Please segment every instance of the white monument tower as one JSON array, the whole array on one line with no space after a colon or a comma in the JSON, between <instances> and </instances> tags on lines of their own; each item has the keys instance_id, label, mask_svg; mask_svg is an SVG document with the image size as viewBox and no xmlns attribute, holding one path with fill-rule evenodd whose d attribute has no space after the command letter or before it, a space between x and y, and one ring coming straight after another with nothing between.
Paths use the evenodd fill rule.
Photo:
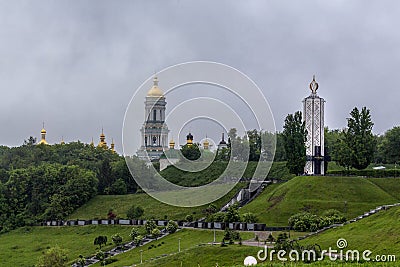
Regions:
<instances>
[{"instance_id":1,"label":"white monument tower","mask_svg":"<svg viewBox=\"0 0 400 267\"><path fill-rule=\"evenodd\" d=\"M325 100L317 95L318 84L315 80L315 74L311 83L310 84L311 94L303 100L303 119L305 122L305 127L307 131L306 149L307 161L305 167L305 173L312 175L325 175L324 164L324 106Z\"/></svg>"}]
</instances>

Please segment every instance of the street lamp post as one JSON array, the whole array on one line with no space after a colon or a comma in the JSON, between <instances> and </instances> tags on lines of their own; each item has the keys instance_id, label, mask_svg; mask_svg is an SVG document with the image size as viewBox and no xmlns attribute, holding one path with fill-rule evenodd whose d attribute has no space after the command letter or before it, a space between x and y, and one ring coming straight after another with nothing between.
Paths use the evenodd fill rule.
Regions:
<instances>
[{"instance_id":1,"label":"street lamp post","mask_svg":"<svg viewBox=\"0 0 400 267\"><path fill-rule=\"evenodd\" d=\"M181 245L180 247L181 238L178 238L178 252L181 252Z\"/></svg>"},{"instance_id":2,"label":"street lamp post","mask_svg":"<svg viewBox=\"0 0 400 267\"><path fill-rule=\"evenodd\" d=\"M213 246L216 241L216 230L214 227L214 233L213 244Z\"/></svg>"},{"instance_id":3,"label":"street lamp post","mask_svg":"<svg viewBox=\"0 0 400 267\"><path fill-rule=\"evenodd\" d=\"M143 257L142 256L143 250L140 250L140 262L142 265L143 261Z\"/></svg>"}]
</instances>

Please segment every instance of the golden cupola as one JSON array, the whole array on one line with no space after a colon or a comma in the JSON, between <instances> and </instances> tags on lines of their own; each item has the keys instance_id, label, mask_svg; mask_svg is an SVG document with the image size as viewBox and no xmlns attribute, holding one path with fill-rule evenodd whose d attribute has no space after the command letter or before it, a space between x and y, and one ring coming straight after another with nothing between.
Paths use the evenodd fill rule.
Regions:
<instances>
[{"instance_id":1,"label":"golden cupola","mask_svg":"<svg viewBox=\"0 0 400 267\"><path fill-rule=\"evenodd\" d=\"M173 139L171 139L169 143L169 147L170 149L174 149L175 147L175 143Z\"/></svg>"},{"instance_id":2,"label":"golden cupola","mask_svg":"<svg viewBox=\"0 0 400 267\"><path fill-rule=\"evenodd\" d=\"M47 132L44 127L44 123L43 122L43 127L41 131L41 139L38 144L43 144L48 145L48 142L46 140L46 134Z\"/></svg>"},{"instance_id":3,"label":"golden cupola","mask_svg":"<svg viewBox=\"0 0 400 267\"><path fill-rule=\"evenodd\" d=\"M209 146L210 144L207 138L207 136L205 140L203 143L203 148L207 150L209 149Z\"/></svg>"},{"instance_id":4,"label":"golden cupola","mask_svg":"<svg viewBox=\"0 0 400 267\"><path fill-rule=\"evenodd\" d=\"M98 147L108 148L107 145L106 141L105 140L105 136L102 128L102 131L100 135L100 141L98 145Z\"/></svg>"},{"instance_id":5,"label":"golden cupola","mask_svg":"<svg viewBox=\"0 0 400 267\"><path fill-rule=\"evenodd\" d=\"M161 89L159 88L158 83L158 78L155 76L153 80L153 84L152 88L148 91L147 96L148 97L163 97L163 93Z\"/></svg>"},{"instance_id":6,"label":"golden cupola","mask_svg":"<svg viewBox=\"0 0 400 267\"><path fill-rule=\"evenodd\" d=\"M189 146L192 146L193 142L193 136L189 131L189 134L187 136L187 143L185 143Z\"/></svg>"},{"instance_id":7,"label":"golden cupola","mask_svg":"<svg viewBox=\"0 0 400 267\"><path fill-rule=\"evenodd\" d=\"M111 151L115 153L115 146L114 141L112 138L111 148L110 146Z\"/></svg>"}]
</instances>

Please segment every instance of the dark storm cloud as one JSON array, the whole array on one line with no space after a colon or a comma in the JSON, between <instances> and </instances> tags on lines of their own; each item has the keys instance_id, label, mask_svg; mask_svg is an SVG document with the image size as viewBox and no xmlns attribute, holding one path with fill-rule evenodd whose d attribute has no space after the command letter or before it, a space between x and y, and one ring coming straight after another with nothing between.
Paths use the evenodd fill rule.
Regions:
<instances>
[{"instance_id":1,"label":"dark storm cloud","mask_svg":"<svg viewBox=\"0 0 400 267\"><path fill-rule=\"evenodd\" d=\"M8 145L18 145L31 135L38 136L42 121L46 122L49 142L58 142L63 135L66 141L81 140L88 143L93 136L96 141L103 125L109 143L114 138L120 151L122 122L126 106L137 87L154 72L177 63L194 60L212 60L230 65L249 75L262 89L270 103L279 131L286 115L300 109L302 99L309 94L308 84L315 73L320 84L319 94L326 99L326 124L331 128L343 128L349 112L354 106L367 106L371 109L377 134L399 124L398 107L400 76L400 38L398 32L400 4L396 1L203 1L81 1L0 1L0 82L1 90L0 121L1 128L0 143Z\"/></svg>"}]
</instances>

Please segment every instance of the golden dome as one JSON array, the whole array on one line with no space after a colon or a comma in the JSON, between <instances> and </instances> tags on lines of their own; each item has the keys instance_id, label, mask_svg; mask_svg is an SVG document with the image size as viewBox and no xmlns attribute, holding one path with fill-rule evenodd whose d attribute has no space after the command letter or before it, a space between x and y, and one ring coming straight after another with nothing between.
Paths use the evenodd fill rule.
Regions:
<instances>
[{"instance_id":1,"label":"golden dome","mask_svg":"<svg viewBox=\"0 0 400 267\"><path fill-rule=\"evenodd\" d=\"M162 91L158 86L158 81L157 77L154 77L153 82L154 83L152 88L148 91L147 96L148 97L161 97L163 96L163 92Z\"/></svg>"},{"instance_id":2,"label":"golden dome","mask_svg":"<svg viewBox=\"0 0 400 267\"><path fill-rule=\"evenodd\" d=\"M41 130L41 134L46 134L47 133L45 129L44 128Z\"/></svg>"},{"instance_id":3,"label":"golden dome","mask_svg":"<svg viewBox=\"0 0 400 267\"><path fill-rule=\"evenodd\" d=\"M175 145L175 143L173 139L171 139L169 143L169 145L170 149L174 149Z\"/></svg>"}]
</instances>

